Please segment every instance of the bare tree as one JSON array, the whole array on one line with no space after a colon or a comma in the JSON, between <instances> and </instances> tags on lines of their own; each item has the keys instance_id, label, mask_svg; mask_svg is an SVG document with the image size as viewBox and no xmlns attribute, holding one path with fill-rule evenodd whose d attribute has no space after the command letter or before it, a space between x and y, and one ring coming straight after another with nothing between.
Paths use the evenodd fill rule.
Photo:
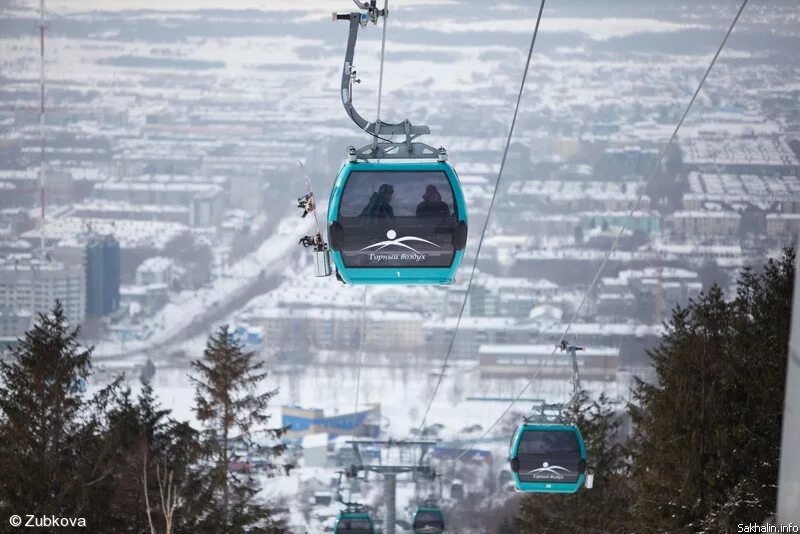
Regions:
<instances>
[{"instance_id":1,"label":"bare tree","mask_svg":"<svg viewBox=\"0 0 800 534\"><path fill-rule=\"evenodd\" d=\"M178 492L173 480L174 471L167 469L166 457L164 461L163 477L160 466L157 466L157 477L161 502L165 523L165 534L172 534L174 512L177 506L178 500Z\"/></svg>"},{"instance_id":2,"label":"bare tree","mask_svg":"<svg viewBox=\"0 0 800 534\"><path fill-rule=\"evenodd\" d=\"M156 465L156 471L159 493L161 509L164 517L164 534L172 534L173 530L173 521L174 513L178 503L178 492L173 480L174 471L167 469L166 457L164 460L163 475L161 465ZM143 448L143 474L142 478L147 516L151 534L158 534L153 521L149 497L147 471L148 473L148 448L146 442Z\"/></svg>"},{"instance_id":3,"label":"bare tree","mask_svg":"<svg viewBox=\"0 0 800 534\"><path fill-rule=\"evenodd\" d=\"M143 440L142 452L143 462L142 476L144 496L147 516L151 534L157 534L155 527L153 523L149 498L148 480L147 476L148 470L148 448L146 440Z\"/></svg>"}]
</instances>

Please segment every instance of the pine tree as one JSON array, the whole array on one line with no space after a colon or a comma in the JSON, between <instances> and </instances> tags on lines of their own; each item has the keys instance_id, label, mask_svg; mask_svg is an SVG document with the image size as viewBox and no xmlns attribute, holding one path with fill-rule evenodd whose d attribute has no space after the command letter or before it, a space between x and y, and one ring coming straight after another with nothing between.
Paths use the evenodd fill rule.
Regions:
<instances>
[{"instance_id":1,"label":"pine tree","mask_svg":"<svg viewBox=\"0 0 800 534\"><path fill-rule=\"evenodd\" d=\"M157 532L165 532L165 510L161 502L163 475L169 473L175 511L172 518L172 525L186 527L186 531L192 531L197 513L190 505L200 496L194 465L199 459L197 433L186 423L177 422L170 417L170 411L160 407L148 382L144 382L136 400L132 399L129 388L120 392L109 410L103 436L105 450L112 451L111 481L107 486L109 502L102 530L110 532L150 532L151 521Z\"/></svg>"},{"instance_id":2,"label":"pine tree","mask_svg":"<svg viewBox=\"0 0 800 534\"><path fill-rule=\"evenodd\" d=\"M201 524L202 530L220 532L283 532L282 524L275 519L269 506L257 497L258 484L250 473L235 473L230 470L231 461L263 457L262 470L269 476L287 472L292 466L274 463L286 447L276 441L286 432L287 428L263 428L270 419L266 412L269 402L277 393L277 389L260 392L260 388L267 376L262 363L256 362L254 353L244 351L241 343L232 336L227 326L222 326L210 337L202 358L192 362L192 381L195 386L195 413L203 428L201 442L209 462L208 481L210 489L209 501L205 504L209 510ZM246 449L251 458L241 458L233 451Z\"/></svg>"},{"instance_id":3,"label":"pine tree","mask_svg":"<svg viewBox=\"0 0 800 534\"><path fill-rule=\"evenodd\" d=\"M635 426L633 482L636 496L635 513L640 526L652 529L722 531L735 530L737 523L760 521L775 512L776 491L792 291L793 287L795 254L787 248L778 260L769 260L761 275L747 268L739 279L736 297L727 303L721 289L715 286L685 308L675 309L660 346L650 353L658 378L655 384L638 383L635 393L636 404L630 408Z\"/></svg>"},{"instance_id":4,"label":"pine tree","mask_svg":"<svg viewBox=\"0 0 800 534\"><path fill-rule=\"evenodd\" d=\"M80 391L90 373L92 349L79 344L77 328L70 330L61 304L57 301L50 315L40 314L32 329L11 349L8 361L0 362L0 517L25 511L61 516L84 516L88 524L103 507L102 487L107 476L98 436L101 419L111 391L118 386L116 382L88 400Z\"/></svg>"}]
</instances>

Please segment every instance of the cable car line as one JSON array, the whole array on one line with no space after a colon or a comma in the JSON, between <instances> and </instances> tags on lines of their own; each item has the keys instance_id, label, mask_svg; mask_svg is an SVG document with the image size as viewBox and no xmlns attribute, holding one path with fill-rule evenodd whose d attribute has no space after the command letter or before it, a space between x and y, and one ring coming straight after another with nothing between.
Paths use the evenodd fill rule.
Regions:
<instances>
[{"instance_id":1,"label":"cable car line","mask_svg":"<svg viewBox=\"0 0 800 534\"><path fill-rule=\"evenodd\" d=\"M417 433L422 432L434 400L440 388L448 362L453 350L455 341L473 282L479 256L486 233L499 188L515 126L535 43L537 37L544 6L545 0L541 1L525 65L505 146L493 192L478 243L474 260L468 281L465 296L462 302L454 330L449 343L448 347L436 385L425 410L420 424L417 428Z\"/></svg>"},{"instance_id":2,"label":"cable car line","mask_svg":"<svg viewBox=\"0 0 800 534\"><path fill-rule=\"evenodd\" d=\"M381 47L377 98L376 127L374 132L370 132L367 128L362 128L364 132L370 135L376 140L381 140L392 144L394 140L380 136L380 123L384 67L384 63L386 36L386 30L388 15L388 0L384 1ZM349 113L352 120L357 123L351 109Z\"/></svg>"},{"instance_id":3,"label":"cable car line","mask_svg":"<svg viewBox=\"0 0 800 534\"><path fill-rule=\"evenodd\" d=\"M654 178L667 152L676 138L678 132L703 86L749 0L743 1L698 85L673 131L667 143L660 153L658 158L638 196L606 254L590 285L584 293L579 305L573 313L560 339L559 344L539 366L534 374L495 421L487 429L479 438L472 440L470 446L461 453L456 459L460 459L473 449L474 444L486 437L509 412L549 363L558 348L566 338L573 323L591 291L596 284L617 244L637 209L643 197Z\"/></svg>"},{"instance_id":4,"label":"cable car line","mask_svg":"<svg viewBox=\"0 0 800 534\"><path fill-rule=\"evenodd\" d=\"M586 350L582 347L568 343L565 339L561 339L558 348L563 352L570 354L573 371L573 394L567 404L568 405L576 402L581 392L581 385L580 370L577 359L577 351Z\"/></svg>"},{"instance_id":5,"label":"cable car line","mask_svg":"<svg viewBox=\"0 0 800 534\"><path fill-rule=\"evenodd\" d=\"M394 140L380 136L380 118L382 95L382 90L384 67L385 44L386 38L386 29L388 14L388 0L385 0L384 4L382 32L379 76L376 121L376 127L374 132L370 132L366 127L362 127L363 131L371 136L376 140L381 140L391 144ZM347 112L354 123L359 124L353 113L353 107ZM363 9L368 9L367 5L356 2L357 6ZM352 91L351 96L352 99Z\"/></svg>"},{"instance_id":6,"label":"cable car line","mask_svg":"<svg viewBox=\"0 0 800 534\"><path fill-rule=\"evenodd\" d=\"M377 139L380 132L380 120L382 97L384 66L384 62L386 38L386 33L388 18L388 0L384 0L384 9L381 45L380 62L379 75L378 92L376 118L376 129L375 136Z\"/></svg>"},{"instance_id":7,"label":"cable car line","mask_svg":"<svg viewBox=\"0 0 800 534\"><path fill-rule=\"evenodd\" d=\"M362 309L360 330L359 353L356 382L356 390L354 406L354 418L357 413L359 400L361 371L365 345L366 314L367 308L367 285L365 285L363 290L362 301ZM374 136L376 140L381 139L379 135L380 117L382 94L382 90L384 67L384 59L386 35L386 28L388 16L388 0L384 0L383 21L381 49L377 103L376 122L377 128Z\"/></svg>"},{"instance_id":8,"label":"cable car line","mask_svg":"<svg viewBox=\"0 0 800 534\"><path fill-rule=\"evenodd\" d=\"M362 303L362 308L360 332L359 353L357 369L354 409L354 416L355 418L358 411L360 388L361 371L364 352L366 321L367 299L367 286L365 285L363 290Z\"/></svg>"}]
</instances>

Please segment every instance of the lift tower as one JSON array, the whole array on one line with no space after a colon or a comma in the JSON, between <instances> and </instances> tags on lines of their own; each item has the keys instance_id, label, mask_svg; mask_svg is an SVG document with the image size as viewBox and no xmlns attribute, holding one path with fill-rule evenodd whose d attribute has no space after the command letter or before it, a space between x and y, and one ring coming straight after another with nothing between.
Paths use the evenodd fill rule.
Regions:
<instances>
[{"instance_id":1,"label":"lift tower","mask_svg":"<svg viewBox=\"0 0 800 534\"><path fill-rule=\"evenodd\" d=\"M436 479L436 473L428 464L428 454L437 442L432 440L367 440L350 440L355 456L355 463L348 468L345 472L348 478L357 478L363 472L363 480L367 481L369 472L378 474L382 476L384 487L384 534L396 534L396 487L399 476L404 477L399 480L405 482L415 482L422 478L432 480ZM364 452L367 448L378 449L379 455L372 459Z\"/></svg>"}]
</instances>

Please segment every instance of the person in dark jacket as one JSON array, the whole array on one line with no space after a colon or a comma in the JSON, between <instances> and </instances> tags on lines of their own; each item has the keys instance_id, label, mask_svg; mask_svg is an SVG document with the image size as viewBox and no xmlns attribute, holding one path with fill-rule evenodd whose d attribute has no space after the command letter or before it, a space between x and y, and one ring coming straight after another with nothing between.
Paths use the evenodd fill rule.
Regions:
<instances>
[{"instance_id":1,"label":"person in dark jacket","mask_svg":"<svg viewBox=\"0 0 800 534\"><path fill-rule=\"evenodd\" d=\"M391 223L394 219L394 211L391 205L391 201L394 190L393 186L389 184L382 184L379 188L378 192L373 193L367 205L361 212L361 217L367 217L374 221L385 221Z\"/></svg>"},{"instance_id":2,"label":"person in dark jacket","mask_svg":"<svg viewBox=\"0 0 800 534\"><path fill-rule=\"evenodd\" d=\"M451 214L448 205L442 199L441 195L438 190L434 185L428 185L424 195L422 196L423 200L416 208L416 213L417 217L426 218L446 218Z\"/></svg>"}]
</instances>

